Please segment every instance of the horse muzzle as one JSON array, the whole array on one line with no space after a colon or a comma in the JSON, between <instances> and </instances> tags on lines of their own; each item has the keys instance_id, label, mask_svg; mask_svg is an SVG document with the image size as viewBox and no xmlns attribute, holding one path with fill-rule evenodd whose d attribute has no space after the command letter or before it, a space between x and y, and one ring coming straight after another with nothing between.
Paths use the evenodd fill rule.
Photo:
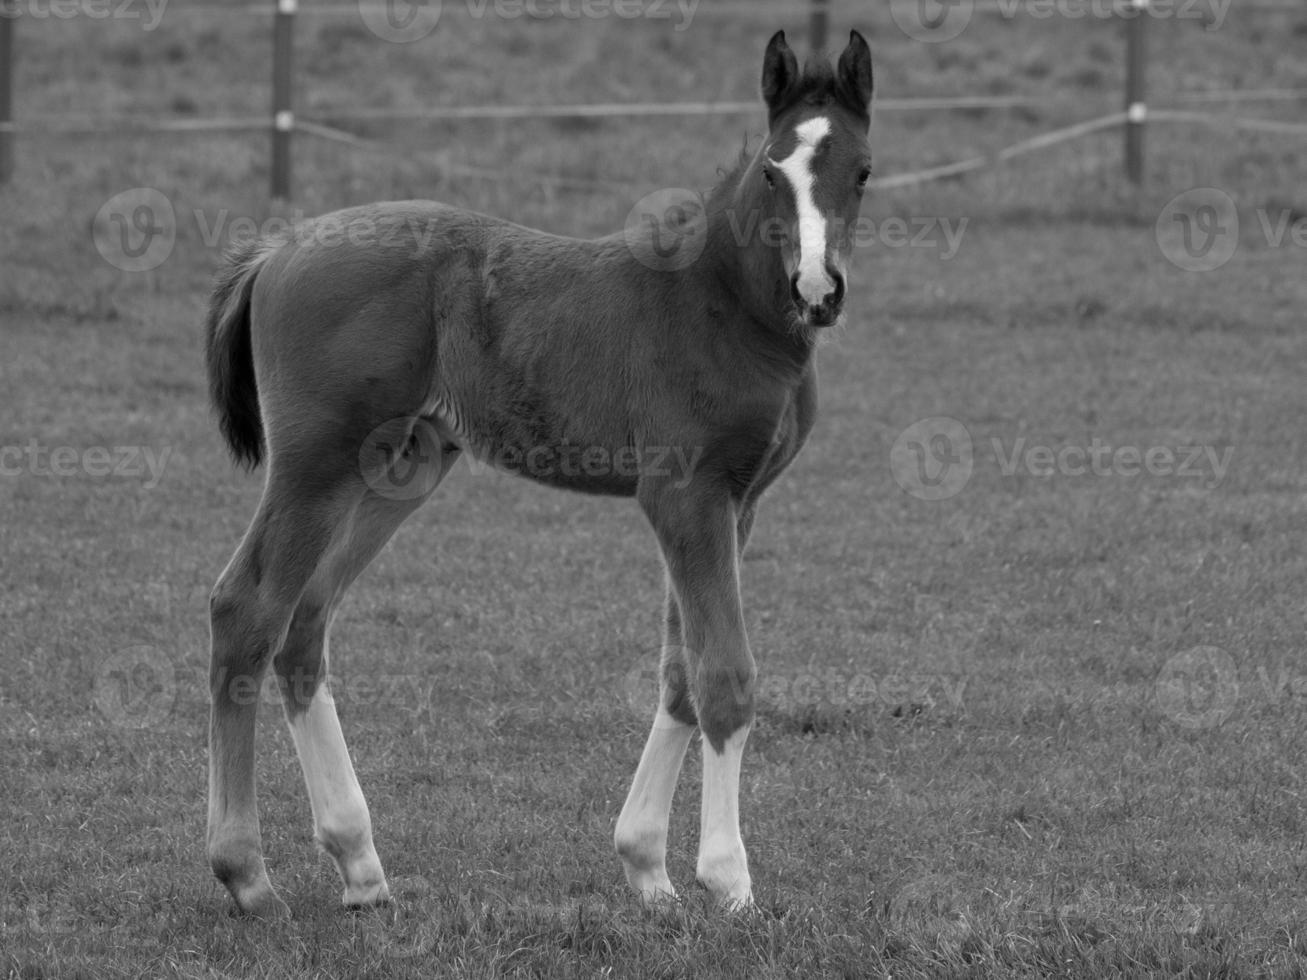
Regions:
<instances>
[{"instance_id":1,"label":"horse muzzle","mask_svg":"<svg viewBox=\"0 0 1307 980\"><path fill-rule=\"evenodd\" d=\"M818 290L821 295L820 299L814 302L805 297L804 292L800 287L800 279L797 273L791 276L790 282L792 299L796 311L801 319L806 325L814 327L825 327L835 323L842 311L843 302L846 294L846 281L844 275L829 262L826 267L826 272L830 282L830 288L824 291Z\"/></svg>"}]
</instances>

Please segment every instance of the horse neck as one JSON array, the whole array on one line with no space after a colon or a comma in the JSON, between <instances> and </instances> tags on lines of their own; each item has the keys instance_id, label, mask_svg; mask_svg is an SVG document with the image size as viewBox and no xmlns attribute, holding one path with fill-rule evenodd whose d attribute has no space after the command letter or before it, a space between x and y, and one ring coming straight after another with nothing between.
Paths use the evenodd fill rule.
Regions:
<instances>
[{"instance_id":1,"label":"horse neck","mask_svg":"<svg viewBox=\"0 0 1307 980\"><path fill-rule=\"evenodd\" d=\"M764 236L770 234L761 203L743 192L736 179L735 186L720 188L708 205L707 248L713 259L705 267L732 296L747 319L759 327L768 345L784 352L788 359L806 363L815 344L812 332L798 325L792 312L787 278L779 247L765 243Z\"/></svg>"}]
</instances>

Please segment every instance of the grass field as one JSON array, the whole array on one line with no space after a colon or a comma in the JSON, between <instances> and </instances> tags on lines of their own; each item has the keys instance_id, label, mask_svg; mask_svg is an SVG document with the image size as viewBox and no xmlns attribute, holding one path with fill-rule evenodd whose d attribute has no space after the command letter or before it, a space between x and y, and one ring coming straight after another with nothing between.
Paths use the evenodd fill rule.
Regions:
<instances>
[{"instance_id":1,"label":"grass field","mask_svg":"<svg viewBox=\"0 0 1307 980\"><path fill-rule=\"evenodd\" d=\"M1187 126L1150 129L1147 187L1122 185L1118 133L1094 136L967 179L869 198L877 240L855 253L849 326L822 352L823 414L803 455L765 500L746 565L746 612L762 675L761 711L746 757L741 800L759 911L722 917L691 886L697 831L697 753L691 753L673 817L670 873L686 899L672 912L643 913L629 896L609 841L651 714L663 571L634 505L558 493L462 465L350 592L332 638L337 697L397 902L383 913L343 913L335 871L313 848L307 797L274 697L264 701L259 768L265 850L294 920L275 926L235 918L203 855L208 590L253 513L261 482L232 468L207 410L199 349L206 290L231 224L387 197L430 196L578 236L615 230L638 197L660 186L706 187L764 121L752 119L350 125L398 146L386 152L299 141L296 201L270 208L263 136L20 140L17 179L0 190L0 753L0 970L13 977L692 976L1301 976L1307 963L1307 756L1306 341L1307 251L1293 233L1307 214L1301 141ZM801 29L805 18L711 17L709 0L686 31L658 22L477 20L446 6L438 31L410 47L380 42L356 17L304 18L297 75L302 111L330 120L346 106L753 98L761 48L774 25ZM882 9L836 4L835 27L863 27L876 51L879 94L1053 94L1066 101L1053 109L879 116L873 137L878 175L952 161L1119 105L1120 25L1092 20L981 18L947 44L910 41ZM266 111L267 19L178 6L150 33L122 21L20 19L19 112L211 116ZM1237 0L1220 27L1160 20L1151 32L1157 100L1181 90L1307 86L1307 13L1246 11ZM174 207L175 249L155 271L124 274L96 251L96 212L117 192L155 187ZM1166 203L1196 186L1227 194L1239 226L1218 214L1229 262L1202 274L1177 267ZM970 468L914 470L910 446L942 431L971 444ZM888 220L963 228L958 244L895 245ZM1241 115L1301 120L1300 102L1240 108Z\"/></svg>"}]
</instances>

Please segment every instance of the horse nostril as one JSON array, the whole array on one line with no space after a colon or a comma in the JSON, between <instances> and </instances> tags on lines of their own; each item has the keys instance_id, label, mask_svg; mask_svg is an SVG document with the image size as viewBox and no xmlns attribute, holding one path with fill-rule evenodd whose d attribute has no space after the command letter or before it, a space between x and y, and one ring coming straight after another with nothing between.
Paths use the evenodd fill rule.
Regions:
<instances>
[{"instance_id":1,"label":"horse nostril","mask_svg":"<svg viewBox=\"0 0 1307 980\"><path fill-rule=\"evenodd\" d=\"M806 304L802 297L798 287L799 277L797 273L791 276L790 281L791 297L796 306L802 309Z\"/></svg>"},{"instance_id":2,"label":"horse nostril","mask_svg":"<svg viewBox=\"0 0 1307 980\"><path fill-rule=\"evenodd\" d=\"M828 272L834 284L834 291L826 299L827 304L834 308L838 308L845 296L846 288L846 284L844 276L836 270L828 267Z\"/></svg>"}]
</instances>

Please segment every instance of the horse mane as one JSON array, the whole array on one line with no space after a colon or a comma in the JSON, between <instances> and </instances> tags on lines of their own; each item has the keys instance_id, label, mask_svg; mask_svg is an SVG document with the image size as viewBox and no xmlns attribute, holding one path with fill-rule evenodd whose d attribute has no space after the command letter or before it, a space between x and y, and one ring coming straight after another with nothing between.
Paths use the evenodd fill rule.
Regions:
<instances>
[{"instance_id":1,"label":"horse mane","mask_svg":"<svg viewBox=\"0 0 1307 980\"><path fill-rule=\"evenodd\" d=\"M722 210L733 198L740 181L753 159L755 151L750 150L750 135L745 132L736 160L729 168L722 166L717 167L718 183L711 188L706 197L706 208L709 214Z\"/></svg>"},{"instance_id":2,"label":"horse mane","mask_svg":"<svg viewBox=\"0 0 1307 980\"><path fill-rule=\"evenodd\" d=\"M776 107L774 114L778 114L799 103L815 106L829 105L836 98L838 85L833 69L825 59L810 59L805 62L800 78L787 95L784 105Z\"/></svg>"}]
</instances>

